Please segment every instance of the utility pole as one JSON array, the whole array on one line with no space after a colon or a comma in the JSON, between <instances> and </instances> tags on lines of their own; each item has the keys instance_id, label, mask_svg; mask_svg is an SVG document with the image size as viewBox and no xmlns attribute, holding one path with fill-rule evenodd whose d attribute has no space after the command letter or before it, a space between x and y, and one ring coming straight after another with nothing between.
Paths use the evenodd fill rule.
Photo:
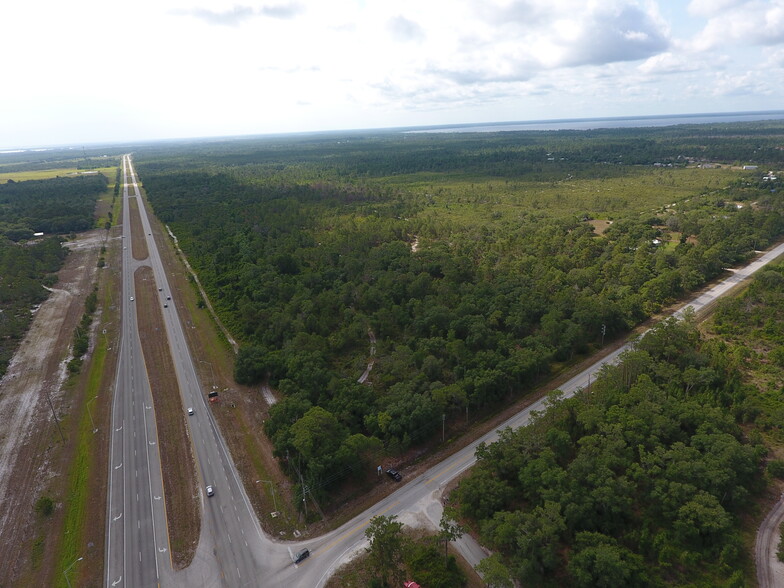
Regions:
<instances>
[{"instance_id":1,"label":"utility pole","mask_svg":"<svg viewBox=\"0 0 784 588\"><path fill-rule=\"evenodd\" d=\"M274 509L277 513L277 509L275 496L274 485L272 481L266 480L262 480L262 482L271 484L270 485L270 486L272 494Z\"/></svg>"},{"instance_id":2,"label":"utility pole","mask_svg":"<svg viewBox=\"0 0 784 588\"><path fill-rule=\"evenodd\" d=\"M69 588L71 588L71 585L67 574L70 569L78 562L84 559L82 558L84 557L80 557L76 560L70 565L66 569L63 573Z\"/></svg>"},{"instance_id":3,"label":"utility pole","mask_svg":"<svg viewBox=\"0 0 784 588\"><path fill-rule=\"evenodd\" d=\"M46 396L56 424L58 430L62 440L64 444L65 442L64 435L60 426L59 419L58 419L49 394L48 390L44 386Z\"/></svg>"},{"instance_id":4,"label":"utility pole","mask_svg":"<svg viewBox=\"0 0 784 588\"><path fill-rule=\"evenodd\" d=\"M97 395L90 399L86 404L88 412L92 426L94 435L98 430L98 429L95 425L90 409L90 403L96 400L97 399Z\"/></svg>"}]
</instances>

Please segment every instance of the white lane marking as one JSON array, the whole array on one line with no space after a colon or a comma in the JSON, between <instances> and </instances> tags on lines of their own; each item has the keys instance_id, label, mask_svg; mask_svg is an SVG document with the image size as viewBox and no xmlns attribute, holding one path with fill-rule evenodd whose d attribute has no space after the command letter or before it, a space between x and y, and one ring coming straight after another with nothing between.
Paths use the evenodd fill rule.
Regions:
<instances>
[{"instance_id":1,"label":"white lane marking","mask_svg":"<svg viewBox=\"0 0 784 588\"><path fill-rule=\"evenodd\" d=\"M159 496L154 496L155 501L156 500L160 500L162 498Z\"/></svg>"},{"instance_id":2,"label":"white lane marking","mask_svg":"<svg viewBox=\"0 0 784 588\"><path fill-rule=\"evenodd\" d=\"M167 550L166 546L158 549L159 553L165 553Z\"/></svg>"},{"instance_id":3,"label":"white lane marking","mask_svg":"<svg viewBox=\"0 0 784 588\"><path fill-rule=\"evenodd\" d=\"M118 428L114 430L118 432L121 431L123 428L122 424L119 428Z\"/></svg>"},{"instance_id":4,"label":"white lane marking","mask_svg":"<svg viewBox=\"0 0 784 588\"><path fill-rule=\"evenodd\" d=\"M122 581L122 576L120 576L116 581L112 582L112 586L115 586L121 583Z\"/></svg>"},{"instance_id":5,"label":"white lane marking","mask_svg":"<svg viewBox=\"0 0 784 588\"><path fill-rule=\"evenodd\" d=\"M115 466L114 470L115 469L116 470L122 467L123 463L121 462L119 465Z\"/></svg>"},{"instance_id":6,"label":"white lane marking","mask_svg":"<svg viewBox=\"0 0 784 588\"><path fill-rule=\"evenodd\" d=\"M113 516L113 521L116 521L122 518L123 513L121 511L120 514L118 516L114 517Z\"/></svg>"}]
</instances>

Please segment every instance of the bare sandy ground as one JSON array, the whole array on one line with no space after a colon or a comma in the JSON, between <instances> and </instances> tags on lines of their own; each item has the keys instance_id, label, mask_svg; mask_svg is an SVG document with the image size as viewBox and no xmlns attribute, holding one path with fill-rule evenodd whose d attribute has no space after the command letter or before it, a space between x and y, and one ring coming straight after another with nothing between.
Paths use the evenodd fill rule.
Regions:
<instances>
[{"instance_id":1,"label":"bare sandy ground","mask_svg":"<svg viewBox=\"0 0 784 588\"><path fill-rule=\"evenodd\" d=\"M48 299L37 310L31 326L11 361L8 371L0 382L0 494L3 506L0 510L0 548L4 554L0 573L0 585L13 585L28 555L23 547L29 541L34 515L33 507L47 481L57 474L50 471L51 452L59 443L59 436L53 427L53 408L59 419L68 412L70 403L63 391L73 332L83 312L84 299L94 283L98 253L106 233L100 229L81 234L70 246L71 252Z\"/></svg>"}]
</instances>

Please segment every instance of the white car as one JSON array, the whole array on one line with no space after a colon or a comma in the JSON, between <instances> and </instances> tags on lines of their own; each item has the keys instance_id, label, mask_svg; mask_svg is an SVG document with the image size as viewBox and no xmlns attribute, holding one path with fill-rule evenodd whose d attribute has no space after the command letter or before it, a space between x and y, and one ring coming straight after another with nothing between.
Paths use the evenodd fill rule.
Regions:
<instances>
[{"instance_id":1,"label":"white car","mask_svg":"<svg viewBox=\"0 0 784 588\"><path fill-rule=\"evenodd\" d=\"M207 485L206 488L206 493L208 497L210 497L214 495L214 490L212 486L211 485Z\"/></svg>"},{"instance_id":2,"label":"white car","mask_svg":"<svg viewBox=\"0 0 784 588\"><path fill-rule=\"evenodd\" d=\"M187 410L189 415L193 415L194 413L194 409L191 407L190 406Z\"/></svg>"},{"instance_id":3,"label":"white car","mask_svg":"<svg viewBox=\"0 0 784 588\"><path fill-rule=\"evenodd\" d=\"M131 303L132 302L134 301L134 297L132 295L130 298Z\"/></svg>"}]
</instances>

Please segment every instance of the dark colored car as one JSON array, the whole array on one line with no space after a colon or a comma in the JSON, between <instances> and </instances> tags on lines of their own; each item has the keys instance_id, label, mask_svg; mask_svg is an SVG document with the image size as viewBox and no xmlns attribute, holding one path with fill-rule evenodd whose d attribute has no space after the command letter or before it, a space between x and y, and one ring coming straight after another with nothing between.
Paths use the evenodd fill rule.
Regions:
<instances>
[{"instance_id":1,"label":"dark colored car","mask_svg":"<svg viewBox=\"0 0 784 588\"><path fill-rule=\"evenodd\" d=\"M294 563L297 564L301 562L308 557L309 557L310 553L309 549L305 548L296 553L294 559Z\"/></svg>"},{"instance_id":2,"label":"dark colored car","mask_svg":"<svg viewBox=\"0 0 784 588\"><path fill-rule=\"evenodd\" d=\"M402 480L402 476L400 472L394 469L387 469L386 472L389 477L396 481L400 481Z\"/></svg>"}]
</instances>

